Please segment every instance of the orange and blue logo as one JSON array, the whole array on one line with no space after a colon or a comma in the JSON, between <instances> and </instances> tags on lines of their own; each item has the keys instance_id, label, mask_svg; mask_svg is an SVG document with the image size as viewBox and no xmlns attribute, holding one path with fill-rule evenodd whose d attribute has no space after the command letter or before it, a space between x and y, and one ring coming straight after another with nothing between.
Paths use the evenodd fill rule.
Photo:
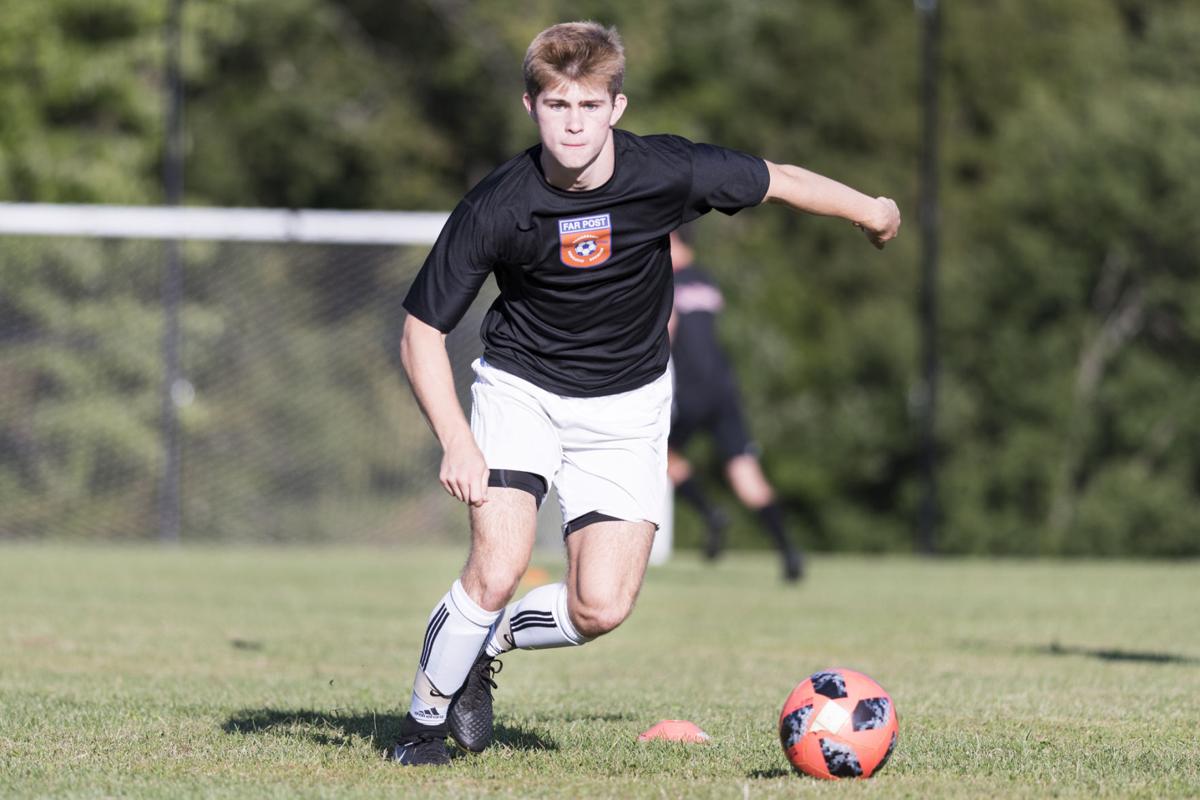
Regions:
<instances>
[{"instance_id":1,"label":"orange and blue logo","mask_svg":"<svg viewBox=\"0 0 1200 800\"><path fill-rule=\"evenodd\" d=\"M612 252L611 237L611 221L609 213L590 216L559 220L558 225L560 240L560 256L562 263L569 267L578 268L591 268L599 266L608 260Z\"/></svg>"}]
</instances>

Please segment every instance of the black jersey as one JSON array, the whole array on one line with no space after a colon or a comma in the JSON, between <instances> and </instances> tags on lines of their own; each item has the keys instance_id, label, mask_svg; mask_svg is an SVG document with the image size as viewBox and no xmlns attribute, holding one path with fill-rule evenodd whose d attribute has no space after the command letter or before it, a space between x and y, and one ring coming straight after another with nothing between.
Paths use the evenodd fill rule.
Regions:
<instances>
[{"instance_id":1,"label":"black jersey","mask_svg":"<svg viewBox=\"0 0 1200 800\"><path fill-rule=\"evenodd\" d=\"M672 353L677 391L680 401L688 399L697 404L707 403L708 398L735 387L734 373L719 342L716 325L717 316L724 307L724 299L716 283L700 268L693 264L674 273L674 299L676 319Z\"/></svg>"},{"instance_id":2,"label":"black jersey","mask_svg":"<svg viewBox=\"0 0 1200 800\"><path fill-rule=\"evenodd\" d=\"M764 160L746 154L669 135L640 136L614 129L615 170L604 185L587 191L563 191L546 182L540 167L541 145L535 146L500 167L469 192L452 213L404 301L404 308L424 322L447 333L459 322L489 274L495 274L500 294L485 316L481 330L486 361L548 390L564 396L601 396L635 389L654 380L666 370L670 348L666 330L673 297L668 232L714 208L728 214L762 202L770 181Z\"/></svg>"}]
</instances>

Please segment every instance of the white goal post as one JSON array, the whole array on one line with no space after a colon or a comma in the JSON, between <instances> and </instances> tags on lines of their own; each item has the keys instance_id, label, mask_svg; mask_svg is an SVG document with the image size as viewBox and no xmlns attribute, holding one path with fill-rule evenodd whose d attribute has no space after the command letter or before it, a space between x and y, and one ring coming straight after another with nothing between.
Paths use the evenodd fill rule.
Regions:
<instances>
[{"instance_id":1,"label":"white goal post","mask_svg":"<svg viewBox=\"0 0 1200 800\"><path fill-rule=\"evenodd\" d=\"M179 207L161 207L0 203L0 235L71 236L142 239L278 242L345 244L412 245L433 243L449 215L444 212L397 212Z\"/></svg>"}]
</instances>

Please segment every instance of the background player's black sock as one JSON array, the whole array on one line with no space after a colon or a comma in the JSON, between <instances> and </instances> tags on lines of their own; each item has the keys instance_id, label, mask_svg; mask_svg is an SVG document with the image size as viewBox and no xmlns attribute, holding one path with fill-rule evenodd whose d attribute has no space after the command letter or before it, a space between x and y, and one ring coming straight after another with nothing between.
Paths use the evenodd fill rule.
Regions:
<instances>
[{"instance_id":1,"label":"background player's black sock","mask_svg":"<svg viewBox=\"0 0 1200 800\"><path fill-rule=\"evenodd\" d=\"M724 530L727 525L727 520L724 514L717 508L711 504L698 479L694 475L690 477L676 486L675 491L697 510L702 516L705 522L707 537L704 550L705 556L710 559L716 559L724 548Z\"/></svg>"},{"instance_id":2,"label":"background player's black sock","mask_svg":"<svg viewBox=\"0 0 1200 800\"><path fill-rule=\"evenodd\" d=\"M784 565L785 579L791 581L798 580L803 575L803 560L800 552L788 536L785 527L782 510L777 502L772 502L756 510L765 529L780 551Z\"/></svg>"},{"instance_id":3,"label":"background player's black sock","mask_svg":"<svg viewBox=\"0 0 1200 800\"><path fill-rule=\"evenodd\" d=\"M675 491L697 510L707 522L714 516L714 509L707 497L698 479L693 475L675 487Z\"/></svg>"}]
</instances>

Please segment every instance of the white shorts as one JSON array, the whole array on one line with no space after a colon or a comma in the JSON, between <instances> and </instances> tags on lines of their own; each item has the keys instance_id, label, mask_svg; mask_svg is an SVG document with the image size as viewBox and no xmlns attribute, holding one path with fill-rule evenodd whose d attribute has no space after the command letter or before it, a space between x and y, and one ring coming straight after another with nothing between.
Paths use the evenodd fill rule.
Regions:
<instances>
[{"instance_id":1,"label":"white shorts","mask_svg":"<svg viewBox=\"0 0 1200 800\"><path fill-rule=\"evenodd\" d=\"M473 364L476 378L472 388L471 429L490 469L536 473L557 489L564 525L593 512L622 520L661 523L666 492L667 439L669 431L672 400L672 381L669 372L647 385L631 391L600 397L565 397L543 390L535 385L478 359Z\"/></svg>"}]
</instances>

